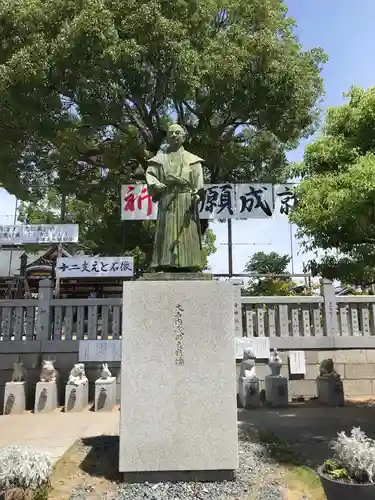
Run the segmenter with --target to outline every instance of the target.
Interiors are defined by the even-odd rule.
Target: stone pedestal
[[[281,376],[275,376],[269,375],[265,377],[265,382],[266,404],[274,407],[288,407],[288,378]]]
[[[318,399],[321,404],[329,406],[343,406],[345,402],[344,399],[344,394],[343,385],[342,381],[338,378],[331,376],[323,377],[325,376],[319,376],[317,379],[317,385]]]
[[[233,285],[229,282],[191,280],[187,281],[160,281],[147,281],[124,282],[123,295],[124,309],[122,335],[121,394],[119,470],[124,473],[127,481],[146,481],[209,480],[232,479],[238,466],[236,380],[233,341],[234,335]]]
[[[99,378],[95,382],[95,411],[112,411],[116,403],[116,377],[110,377],[106,379]]]
[[[58,388],[56,382],[38,382],[36,385],[35,402],[34,409],[34,413],[47,413],[51,412],[57,408],[58,404]]]
[[[76,386],[71,384],[66,384],[65,397],[65,412],[79,412],[85,409],[88,405],[88,396],[89,386],[88,382]]]
[[[249,409],[261,406],[260,405],[260,395],[259,380],[257,377],[251,378],[240,377],[238,385],[239,403],[241,408]]]
[[[5,385],[4,401],[3,412],[4,415],[13,414],[18,414],[23,413],[26,409],[26,382],[24,381],[22,382],[7,382]]]

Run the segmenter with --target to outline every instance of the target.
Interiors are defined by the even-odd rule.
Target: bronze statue
[[[185,138],[185,132],[181,126],[175,124],[168,127],[166,149],[160,149],[156,156],[148,160],[148,167],[146,173],[146,180],[149,193],[158,204],[158,214],[152,263],[152,267],[157,271],[182,272],[197,272],[202,270],[203,262],[201,248],[201,229],[198,210],[198,204],[204,196],[204,185],[202,164],[203,160],[197,156],[186,151],[183,146]]]

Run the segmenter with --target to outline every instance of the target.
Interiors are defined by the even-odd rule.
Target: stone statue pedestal
[[[343,406],[345,403],[344,396],[343,383],[340,378],[332,376],[317,376],[317,386],[318,398],[319,402],[323,405],[332,406]]]
[[[265,382],[266,404],[270,406],[277,407],[288,407],[288,379],[283,376],[277,376],[269,375],[265,377]]]
[[[246,409],[255,408],[260,406],[260,394],[259,379],[256,377],[252,378],[246,377],[240,377],[238,387],[239,401],[240,407]]]
[[[18,414],[23,413],[26,409],[26,388],[27,390],[26,380],[21,382],[7,382],[5,385],[4,401],[3,412],[4,415],[13,414]]]
[[[87,408],[88,404],[88,396],[89,386],[88,381],[77,386],[72,384],[66,384],[65,397],[65,412],[79,412]]]
[[[122,341],[119,470],[124,473],[126,481],[208,481],[233,479],[238,465],[236,378],[233,344],[234,328],[233,283],[208,280],[171,280],[141,281],[124,281],[123,302],[127,313],[123,316]]]
[[[56,382],[38,382],[36,385],[35,402],[34,409],[34,413],[48,413],[54,411],[58,406],[58,387]]]
[[[95,411],[112,411],[116,403],[116,377],[110,377],[106,379],[99,378],[95,382]]]

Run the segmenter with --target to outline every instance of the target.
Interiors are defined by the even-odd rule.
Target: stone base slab
[[[240,407],[246,409],[255,408],[260,406],[260,387],[258,378],[249,378],[239,377],[238,391],[239,401]]]
[[[107,379],[97,379],[95,383],[95,411],[112,411],[116,403],[116,377],[111,377]]]
[[[4,401],[3,412],[4,415],[13,414],[18,414],[23,413],[26,409],[26,382],[24,381],[22,382],[7,382],[5,385]]]
[[[79,412],[87,408],[88,404],[89,385],[87,381],[86,383],[76,386],[71,384],[66,384],[65,397],[65,412]]]
[[[317,377],[317,382],[318,398],[320,403],[324,405],[331,406],[343,406],[345,403],[344,396],[343,383],[341,380],[331,376],[332,377]]]
[[[169,482],[173,483],[182,482],[205,482],[228,481],[233,481],[235,478],[235,472],[232,470],[225,470],[215,471],[210,470],[206,471],[174,471],[152,472],[132,472],[124,473],[123,476],[124,482],[129,483],[146,483],[144,482],[152,483]]]
[[[58,406],[58,387],[56,382],[38,382],[36,385],[35,402],[34,409],[34,413],[49,413],[55,410]]]
[[[265,382],[266,404],[274,407],[288,407],[288,378],[281,376],[275,376],[269,375],[265,377]]]

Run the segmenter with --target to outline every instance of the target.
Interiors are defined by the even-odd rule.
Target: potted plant
[[[325,461],[323,465],[318,468],[318,472],[327,500],[368,500],[375,499],[375,441],[367,437],[365,433],[359,428],[353,428],[349,437],[344,432],[340,432],[337,437],[331,444],[334,454],[333,458]]]

